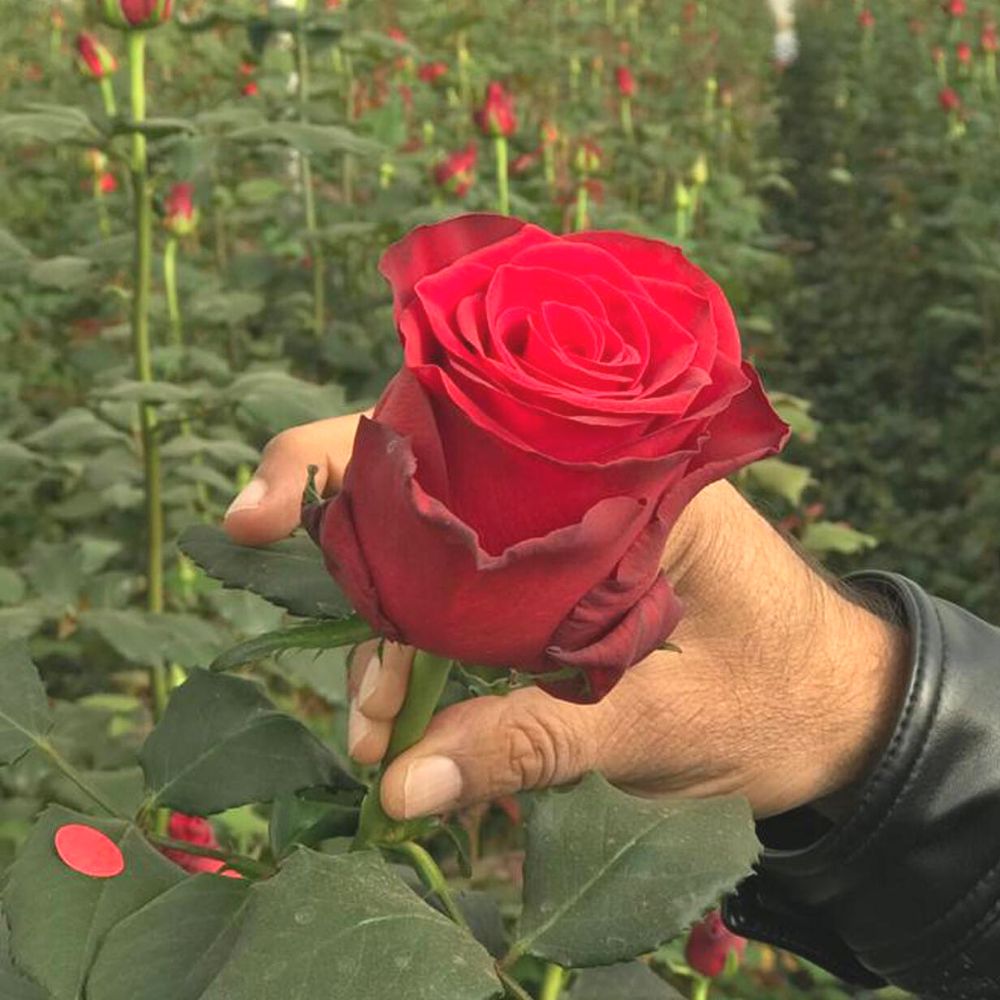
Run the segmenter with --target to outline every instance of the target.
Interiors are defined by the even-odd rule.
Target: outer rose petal
[[[649,508],[644,502],[624,496],[600,501],[578,523],[515,545],[499,556],[490,556],[478,546],[474,532],[439,502],[425,493],[415,478],[416,463],[409,442],[381,423],[362,419],[342,491],[325,506],[318,534],[328,567],[362,615],[383,633],[426,650],[476,663],[538,671],[556,669],[545,653],[554,632],[583,595],[612,571],[648,520]]]

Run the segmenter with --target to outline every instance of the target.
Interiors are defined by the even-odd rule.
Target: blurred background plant
[[[55,704],[57,739],[65,757],[111,784],[134,779],[134,749],[151,725],[156,682],[169,686],[234,640],[276,628],[285,613],[249,592],[222,590],[175,550],[176,535],[192,522],[216,523],[269,437],[294,424],[368,406],[401,362],[388,293],[375,268],[382,250],[412,226],[464,211],[505,209],[555,230],[615,227],[677,242],[728,290],[748,347],[796,435],[786,456],[747,469],[739,483],[807,547],[840,571],[871,563],[898,570],[987,616],[1000,617],[1000,446],[1000,212],[996,2],[884,0],[878,5],[800,0],[798,61],[772,62],[774,25],[765,5],[736,0],[271,0],[178,0],[171,21],[146,35],[145,108],[136,104],[135,46],[100,22],[97,3],[0,1],[0,541],[0,641],[27,641]],[[263,659],[254,669],[276,699],[339,748],[345,727],[342,652]],[[842,997],[851,992],[795,958],[754,945],[711,986],[719,997]],[[81,803],[50,762],[31,754],[0,774],[0,865],[10,862],[43,802]],[[478,844],[474,877],[495,889],[516,880],[518,844],[507,809],[467,818]],[[267,809],[244,807],[214,820],[223,841],[246,854],[261,850]],[[684,985],[683,941],[657,954],[653,967]],[[610,997],[607,983],[589,988],[581,975],[570,995]],[[141,222],[147,198],[156,220]]]

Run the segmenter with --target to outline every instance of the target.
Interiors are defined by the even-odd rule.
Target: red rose
[[[114,174],[109,172],[105,172],[100,175],[98,182],[99,189],[102,194],[110,194],[115,192],[118,187],[118,183]]]
[[[171,839],[188,843],[198,846],[216,849],[220,847],[210,823],[201,817],[191,816],[176,812],[171,812],[168,824],[168,835]],[[194,854],[170,848],[163,848],[164,855],[189,873],[218,872],[226,864],[221,860]]]
[[[872,29],[875,25],[875,18],[873,13],[870,9],[866,8],[861,11],[858,17],[859,26],[864,30]]]
[[[475,114],[475,123],[486,136],[511,136],[516,130],[517,124],[512,97],[499,82],[493,81],[488,86],[484,104]]]
[[[966,0],[948,0],[942,6],[947,14],[953,17],[958,18],[963,17],[967,11],[967,7]]]
[[[945,87],[939,93],[938,99],[941,107],[944,111],[951,112],[957,111],[961,106],[961,100],[957,92],[952,87]]]
[[[541,156],[541,148],[518,155],[511,163],[510,168],[510,174],[513,176],[520,176],[526,174],[536,166]]]
[[[451,154],[434,169],[434,179],[438,185],[445,188],[459,197],[463,197],[467,194],[475,180],[475,170],[478,153],[475,143],[470,143],[465,150]]]
[[[971,46],[965,42],[959,42],[956,47],[956,55],[958,62],[964,65],[971,63],[973,54]]]
[[[418,71],[418,76],[422,81],[433,84],[443,77],[448,74],[448,65],[440,61],[422,64]]]
[[[719,911],[714,911],[691,928],[685,950],[685,954],[688,965],[703,976],[715,977],[721,974],[725,968],[728,954],[733,951],[739,959],[744,954],[747,943],[746,939],[734,934],[724,925]]]
[[[198,218],[198,212],[194,202],[194,186],[190,183],[179,183],[172,186],[163,203],[163,218],[164,226],[168,232],[175,236],[188,236],[196,229]]]
[[[636,91],[636,83],[633,75],[630,69],[625,66],[621,66],[616,69],[616,80],[619,92],[623,97],[631,97],[635,95]]]
[[[987,53],[997,53],[1000,48],[1000,39],[998,36],[996,25],[988,24],[983,28],[980,39],[981,49]]]
[[[78,56],[78,68],[83,75],[95,80],[99,80],[118,69],[118,63],[112,52],[97,38],[89,32],[80,32],[75,41],[75,46]]]
[[[245,97],[254,97],[258,95],[259,89],[257,82],[251,80],[245,83],[241,88],[241,94]]]
[[[387,251],[380,266],[394,291],[396,325],[404,346],[404,367],[386,389],[371,420],[362,419],[341,493],[321,507],[306,509],[305,522],[357,610],[380,634],[472,663],[545,672],[576,666],[586,675],[558,685],[554,693],[576,700],[598,700],[628,668],[660,645],[680,617],[680,607],[659,567],[665,538],[684,505],[705,485],[781,447],[788,430],[769,406],[754,370],[743,361],[734,316],[721,290],[674,246],[617,232],[590,232],[561,237],[514,218],[471,214],[416,230]]]
[[[173,0],[98,0],[100,10],[106,22],[115,27],[125,29],[154,27],[170,19],[172,12]]]

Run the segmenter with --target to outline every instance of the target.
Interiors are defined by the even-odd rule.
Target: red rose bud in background
[[[942,6],[946,13],[950,16],[956,18],[963,17],[967,12],[967,7],[966,0],[947,0]]]
[[[616,69],[616,82],[620,95],[624,97],[633,97],[636,93],[636,83],[633,75],[630,69],[625,66],[621,66]]]
[[[862,29],[867,30],[874,28],[876,21],[873,13],[870,9],[866,8],[861,11],[858,17],[858,23]]]
[[[168,835],[170,839],[181,841],[197,846],[218,850],[220,846],[210,823],[202,817],[191,816],[176,812],[171,812],[168,825]],[[162,853],[173,862],[190,873],[218,873],[226,863],[219,859],[194,854],[171,848],[163,848]]]
[[[484,135],[493,137],[498,136],[510,137],[516,130],[517,124],[512,97],[499,82],[493,81],[488,84],[485,103],[474,115],[475,122]]]
[[[992,24],[987,24],[982,31],[980,39],[980,44],[984,53],[995,54],[1000,50],[1000,40],[996,25]]]
[[[952,87],[946,87],[940,91],[938,97],[939,103],[942,109],[947,112],[954,112],[960,109],[961,105],[961,100],[957,92]]]
[[[165,229],[173,236],[182,237],[189,235],[197,229],[198,217],[198,211],[194,203],[194,186],[190,183],[176,183],[170,190],[163,203],[163,221]]]
[[[109,172],[104,172],[99,176],[98,186],[101,194],[110,194],[115,192],[118,187],[118,183],[114,174]]]
[[[971,46],[965,42],[959,42],[956,47],[956,57],[959,63],[963,65],[969,65],[972,60],[973,54]]]
[[[537,165],[541,157],[541,148],[535,150],[523,153],[517,156],[510,165],[510,173],[514,176],[521,176],[527,173]]]
[[[105,22],[114,27],[122,29],[138,29],[155,27],[170,19],[172,12],[173,0],[97,0],[99,9]]]
[[[691,928],[685,950],[686,961],[692,969],[704,976],[712,978],[717,977],[725,970],[729,954],[733,952],[738,960],[745,952],[747,940],[732,933],[724,924],[719,911],[714,911]]]
[[[667,535],[686,504],[702,487],[780,449],[789,431],[770,406],[753,367],[743,361],[736,322],[722,290],[673,245],[617,232],[583,232],[561,237],[513,217],[473,214],[415,230],[385,253],[380,268],[393,289],[395,322],[404,349],[404,366],[385,390],[371,419],[362,418],[341,492],[327,502],[305,508],[303,520],[354,606],[380,635],[474,664],[546,673],[575,667],[572,678],[545,687],[571,701],[597,701],[613,687],[625,670],[659,647],[681,617],[681,606],[659,567]]]
[[[448,66],[446,62],[437,61],[423,64],[419,67],[418,74],[419,78],[423,81],[431,84],[435,83],[448,74]]]
[[[434,168],[434,179],[437,184],[459,197],[463,197],[467,194],[475,180],[475,170],[478,154],[476,144],[471,142],[465,150],[451,154],[443,161]]]
[[[102,79],[109,74],[116,72],[118,68],[117,60],[111,51],[95,36],[88,32],[82,32],[76,36],[75,46],[78,57],[77,64],[81,74],[91,79],[98,80]]]
[[[240,91],[243,97],[256,97],[259,93],[259,86],[256,81],[251,80],[242,85]]]

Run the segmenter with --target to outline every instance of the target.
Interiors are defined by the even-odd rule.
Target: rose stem
[[[496,163],[497,167],[498,209],[500,213],[506,215],[510,214],[509,193],[508,162],[508,144],[506,136],[498,135],[495,139]]]
[[[541,991],[539,995],[539,1000],[558,1000],[562,992],[565,981],[565,970],[556,963],[548,963],[546,966]]]
[[[381,775],[393,760],[418,742],[423,735],[434,713],[450,674],[451,660],[417,649],[414,659],[404,703],[395,723],[379,777],[372,785],[362,805],[360,821],[353,847],[357,849],[374,846],[381,842],[398,843],[407,839],[407,823],[392,820],[382,809],[380,798]]]
[[[132,134],[131,172],[133,181],[135,224],[134,286],[133,293],[132,330],[137,378],[141,383],[153,382],[148,314],[151,281],[152,237],[152,201],[148,172],[146,138],[137,128]],[[156,410],[152,402],[142,401],[138,404],[144,463],[147,537],[147,609],[155,614],[163,611],[163,556],[164,524],[161,494],[161,472]],[[146,112],[145,67],[146,33],[132,30],[128,35],[131,112],[134,126],[144,123]],[[154,720],[162,717],[169,696],[165,666],[161,663],[150,667]]]

